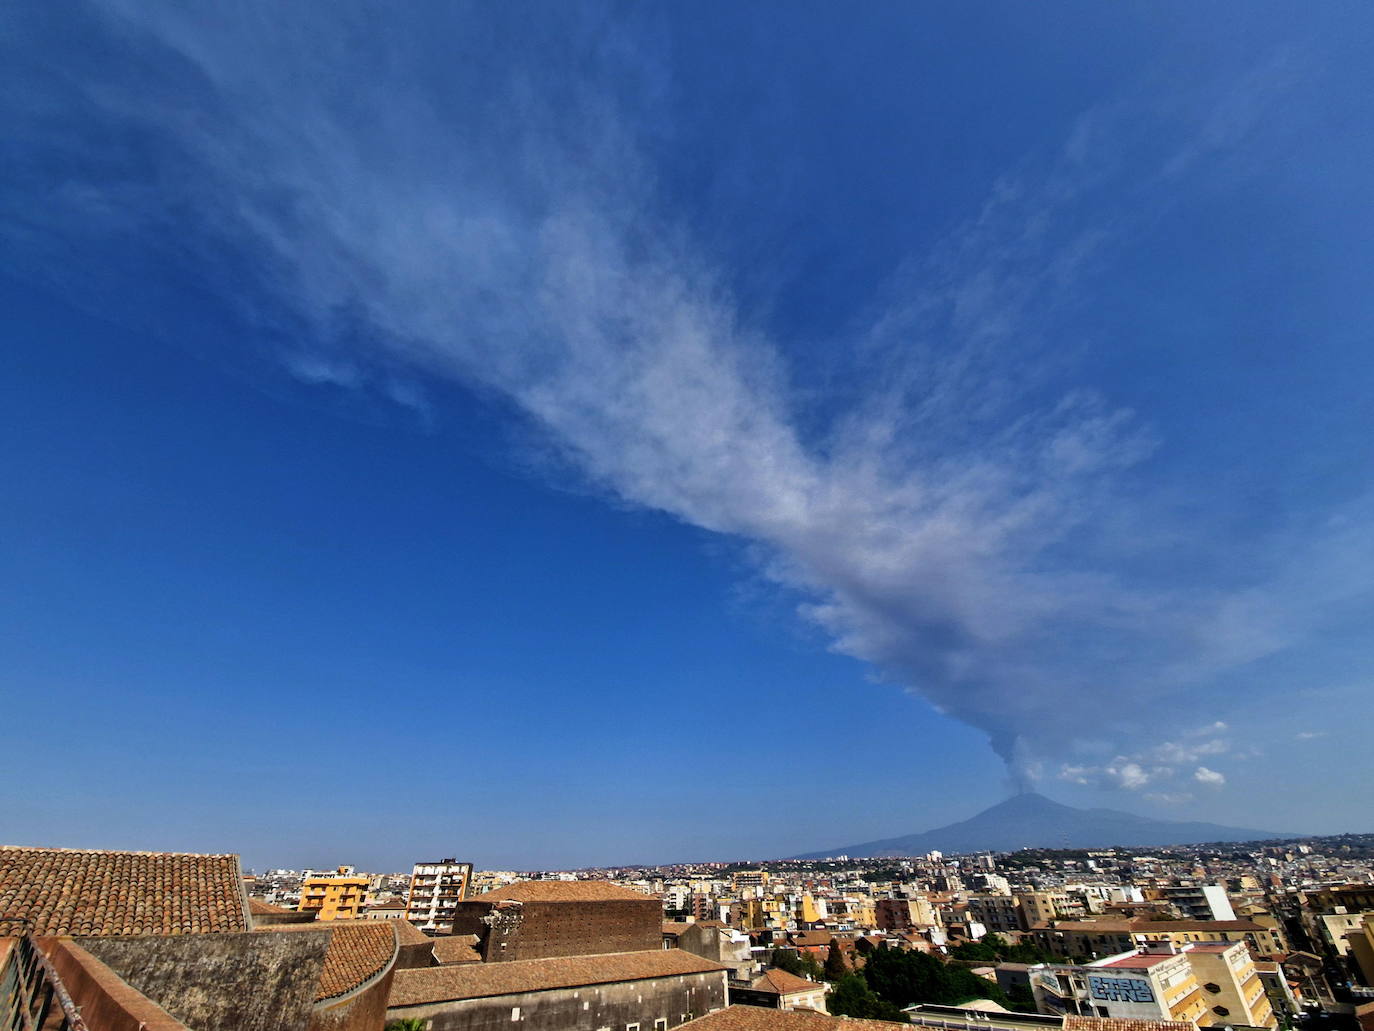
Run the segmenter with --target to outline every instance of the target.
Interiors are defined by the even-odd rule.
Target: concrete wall
[[[627,1025],[639,1024],[639,1031],[676,1028],[687,1020],[726,1006],[726,976],[723,970],[600,985],[390,1008],[385,1016],[388,1021],[417,1017],[429,1021],[430,1031],[598,1031],[625,1031]]]

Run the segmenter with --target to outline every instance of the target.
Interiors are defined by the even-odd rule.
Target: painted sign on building
[[[1116,978],[1097,976],[1089,976],[1088,980],[1089,988],[1093,998],[1111,1002],[1136,1003],[1154,1003],[1155,997],[1149,981],[1132,978]]]

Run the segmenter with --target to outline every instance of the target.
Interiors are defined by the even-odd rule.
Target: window
[[[667,1027],[667,1018],[657,1018],[654,1022],[654,1031],[666,1031]]]
[[[512,1007],[511,1016],[511,1022],[518,1022],[520,1019],[520,1008],[518,1006]]]
[[[625,1027],[625,1031],[640,1031],[640,1025],[637,1021],[636,1023],[627,1023]]]

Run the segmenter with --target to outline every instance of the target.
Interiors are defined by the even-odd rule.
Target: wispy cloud
[[[1092,720],[1108,758],[1065,763],[1062,778],[1138,791],[1226,749],[1221,725],[1141,753],[1128,746],[1140,727],[1133,699],[1201,690],[1211,677],[1273,653],[1299,638],[1322,606],[1361,590],[1355,567],[1372,568],[1368,542],[1344,548],[1341,569],[1319,582],[1310,575],[1339,545],[1322,540],[1263,584],[1138,583],[1119,569],[1144,549],[1130,530],[1160,524],[1132,473],[1160,445],[1143,418],[1085,387],[1059,388],[1074,349],[1052,335],[1059,313],[1085,303],[1091,279],[1134,230],[1130,204],[1082,209],[1111,188],[1129,198],[1142,181],[1184,175],[1242,135],[1249,112],[1218,110],[1216,129],[1156,148],[1145,165],[1126,168],[1113,142],[1127,118],[1108,110],[1087,114],[1052,159],[1007,175],[966,223],[895,272],[869,326],[853,339],[858,400],[845,412],[804,410],[785,348],[740,318],[725,271],[700,251],[662,199],[617,101],[593,83],[571,78],[556,98],[522,69],[490,70],[481,96],[437,97],[396,58],[415,42],[391,26],[338,15],[274,26],[280,42],[264,46],[258,15],[195,15],[110,2],[101,31],[119,35],[129,61],[119,69],[94,70],[80,89],[83,114],[142,149],[139,162],[97,164],[86,139],[43,124],[41,107],[21,112],[23,131],[73,172],[57,191],[31,198],[48,212],[37,229],[87,240],[108,232],[161,234],[170,253],[192,253],[205,268],[231,254],[237,273],[223,291],[266,335],[294,341],[277,358],[287,373],[307,383],[373,390],[422,409],[421,376],[455,380],[515,406],[589,482],[620,498],[752,545],[763,577],[800,597],[799,611],[842,653],[864,660],[943,711],[981,729],[1020,777],[1063,753],[1064,721]],[[372,40],[366,70],[349,67],[361,31]],[[1218,786],[1225,776],[1199,764],[1191,779]],[[461,105],[480,105],[480,126]]]

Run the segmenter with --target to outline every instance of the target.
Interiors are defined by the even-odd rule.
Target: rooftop
[[[1112,968],[1147,969],[1165,962],[1176,959],[1178,954],[1134,954],[1104,960],[1091,965],[1097,967]]]
[[[795,975],[781,969],[774,968],[766,970],[760,977],[753,980],[750,987],[754,990],[779,995],[786,995],[805,991],[809,992],[826,987],[817,982]]]
[[[350,920],[270,925],[260,929],[260,933],[326,933],[330,935],[320,976],[317,999],[322,1000],[349,993],[382,972],[392,963],[401,940],[397,921]]]
[[[692,1031],[892,1031],[895,1024],[883,1021],[831,1016],[814,1012],[797,1010],[787,1011],[755,1006],[733,1005],[689,1022],[681,1026]]]
[[[616,982],[719,971],[723,972],[728,968],[677,949],[656,949],[647,951],[486,963],[472,963],[397,971],[392,986],[389,1007],[398,1007]]]
[[[503,901],[534,902],[578,902],[631,900],[635,901],[658,900],[644,893],[605,881],[577,881],[538,880],[518,882],[489,891],[478,897],[483,901],[495,903]]]
[[[1192,1022],[1164,1021],[1133,1019],[1115,1019],[1067,1015],[1064,1019],[1064,1031],[1196,1031]]]
[[[33,934],[85,937],[239,931],[249,930],[248,908],[238,855],[94,850],[0,846],[0,915],[26,917]],[[16,925],[0,924],[0,933],[17,929]]]

